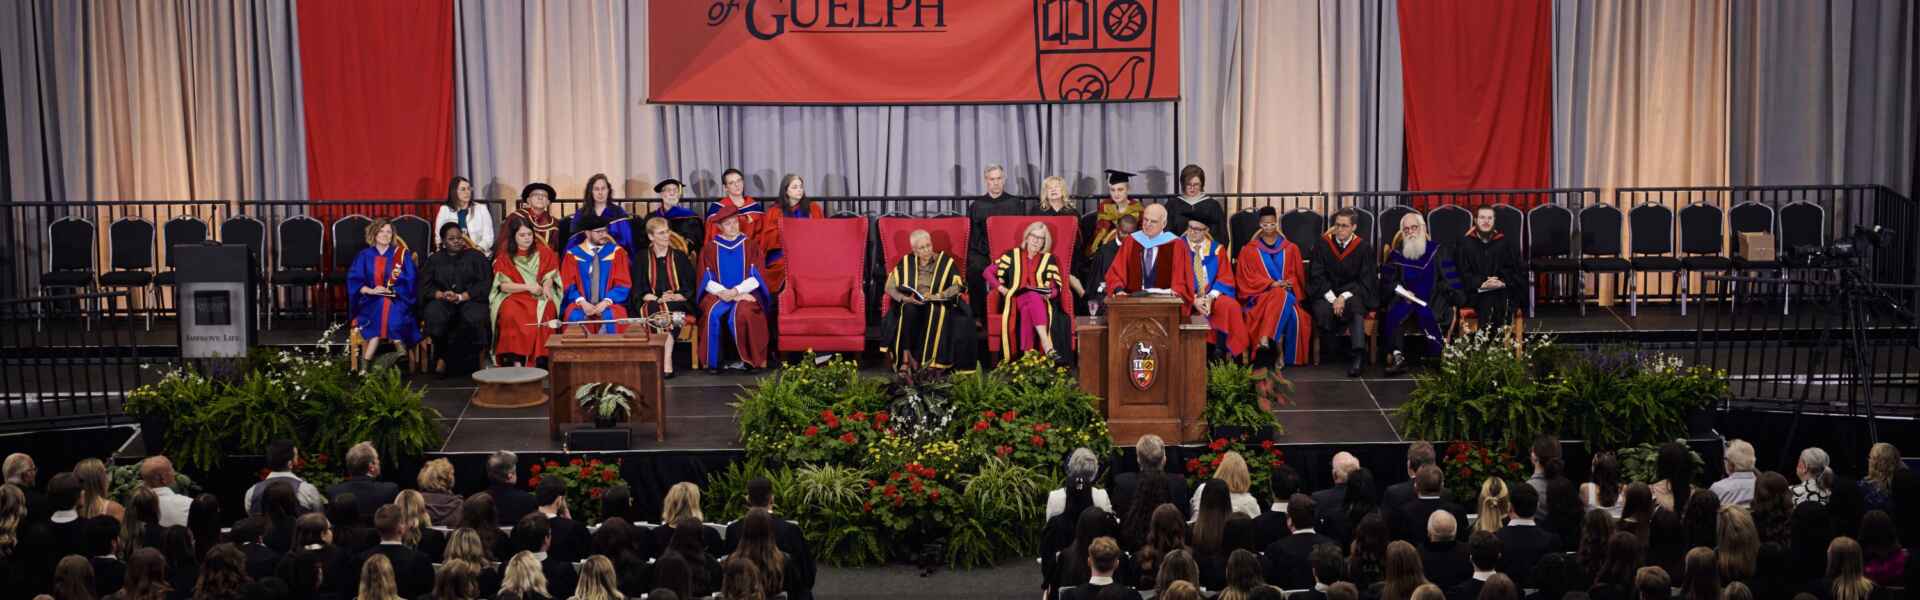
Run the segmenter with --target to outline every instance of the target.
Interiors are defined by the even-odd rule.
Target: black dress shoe
[[[1384,372],[1387,376],[1395,376],[1403,374],[1407,371],[1406,358],[1404,354],[1398,350],[1389,355]]]
[[[666,380],[670,380],[676,377],[677,373],[669,371],[663,373],[662,377]]]
[[[1359,377],[1362,373],[1365,362],[1365,357],[1356,352],[1351,359],[1347,372],[1347,376],[1351,378]]]

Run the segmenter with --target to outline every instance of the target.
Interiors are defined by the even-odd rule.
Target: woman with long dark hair
[[[189,509],[187,528],[192,532],[194,544],[194,556],[197,561],[204,561],[208,551],[222,541],[221,505],[216,495],[209,493],[204,493],[194,499]]]
[[[1668,442],[1660,446],[1656,459],[1656,472],[1660,480],[1649,486],[1659,508],[1676,512],[1692,494],[1692,482],[1695,472],[1692,453],[1684,444],[1677,442]]]
[[[189,529],[183,526],[175,526],[164,529],[158,548],[166,562],[169,584],[173,591],[168,597],[179,600],[192,596],[194,582],[198,579],[200,559],[195,555],[195,540]]]
[[[202,564],[199,577],[194,588],[193,600],[237,600],[241,595],[241,589],[252,581],[246,570],[246,556],[238,547],[230,543],[223,543],[210,548]]]
[[[1414,590],[1429,583],[1424,574],[1423,564],[1420,553],[1414,546],[1404,541],[1395,541],[1389,544],[1385,556],[1381,590],[1376,597],[1380,600],[1410,600]]]
[[[1381,581],[1385,574],[1386,553],[1390,542],[1390,531],[1383,518],[1377,511],[1366,514],[1353,529],[1353,535],[1347,563],[1348,579],[1362,590]],[[1348,483],[1350,487],[1353,481],[1350,477]]]
[[[1588,482],[1581,485],[1580,490],[1582,499],[1588,510],[1596,509],[1605,510],[1610,517],[1617,519],[1621,517],[1623,489],[1620,480],[1620,466],[1618,460],[1613,452],[1598,452],[1591,459]]]
[[[502,365],[527,365],[544,366],[547,356],[546,342],[554,330],[544,326],[528,326],[557,319],[561,295],[559,258],[555,251],[538,242],[538,234],[526,220],[510,220],[506,225],[504,244],[493,260],[494,272],[489,304],[494,331],[496,362]]]
[[[1630,600],[1634,598],[1634,576],[1641,563],[1643,555],[1643,546],[1640,540],[1632,534],[1625,531],[1618,531],[1609,538],[1604,559],[1599,569],[1593,572],[1593,582],[1588,594],[1594,600]]]
[[[585,233],[580,226],[585,215],[596,215],[604,219],[609,224],[607,230],[617,244],[631,256],[635,250],[630,216],[614,197],[610,181],[605,174],[595,174],[587,182],[581,207],[571,215],[569,230],[572,234],[567,247],[580,244],[585,238]]]
[[[458,223],[465,231],[474,244],[475,249],[491,254],[494,248],[494,224],[488,208],[482,203],[474,201],[474,190],[470,180],[462,176],[455,176],[450,181],[446,199],[438,211],[432,227],[439,232],[445,223]]]
[[[761,588],[764,594],[772,596],[787,590],[798,590],[801,586],[797,578],[800,574],[787,554],[779,550],[774,539],[774,522],[770,514],[763,509],[750,510],[741,521],[741,540],[729,557],[728,561],[746,561],[755,565],[761,578]]]
[[[166,561],[158,549],[149,547],[138,549],[130,554],[126,564],[124,587],[118,592],[108,597],[122,600],[166,600],[172,590],[168,578]]]
[[[1062,588],[1087,583],[1091,576],[1088,558],[1090,548],[1095,538],[1112,537],[1116,534],[1117,525],[1110,514],[1097,507],[1088,507],[1080,512],[1076,521],[1073,544],[1060,552],[1053,571],[1047,574],[1047,589],[1050,593]]]
[[[1720,496],[1707,489],[1696,489],[1691,498],[1687,500],[1681,516],[1685,532],[1685,541],[1689,547],[1713,547],[1717,545],[1717,516],[1721,507]],[[1767,539],[1763,532],[1762,541],[1776,541]]]
[[[1153,510],[1151,517],[1151,528],[1144,541],[1133,554],[1138,581],[1134,587],[1142,589],[1153,588],[1163,558],[1174,552],[1191,550],[1187,543],[1188,529],[1180,510],[1171,503],[1163,503]],[[1137,489],[1144,491],[1149,488],[1142,487]]]

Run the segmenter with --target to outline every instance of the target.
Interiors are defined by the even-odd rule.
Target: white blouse
[[[465,225],[468,236],[482,253],[489,255],[494,251],[495,226],[484,203],[476,201],[469,204],[467,219]],[[458,221],[457,211],[443,204],[441,204],[433,226],[434,244],[438,244],[439,231],[444,224]],[[425,250],[415,250],[424,254]]]

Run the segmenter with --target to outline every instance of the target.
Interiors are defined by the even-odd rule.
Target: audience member
[[[1511,513],[1509,490],[1505,480],[1497,477],[1490,477],[1485,480],[1480,488],[1478,504],[1477,519],[1474,524],[1473,530],[1495,533],[1505,526],[1506,516]]]
[[[677,524],[688,519],[696,523],[704,523],[704,516],[701,509],[701,492],[698,486],[690,482],[680,482],[670,487],[664,498],[660,523],[677,525],[672,528],[659,527],[653,530],[652,547],[663,548],[669,546],[672,540],[682,534]],[[701,542],[703,552],[713,557],[718,557],[724,545],[721,532],[703,526],[694,533]],[[718,575],[717,568],[714,574]]]
[[[762,586],[764,579],[757,566],[748,561],[730,561],[723,567],[721,588],[714,600],[766,600],[768,595]],[[588,598],[575,596],[581,600],[613,600],[604,598]]]
[[[0,468],[0,473],[4,473],[4,483],[14,485],[23,492],[27,509],[25,519],[31,522],[42,521],[54,511],[48,503],[45,494],[39,490],[37,465],[30,455],[23,453],[14,453],[7,456]]]
[[[1835,475],[1829,468],[1830,460],[1829,456],[1823,449],[1816,447],[1808,447],[1801,452],[1795,468],[1799,483],[1790,488],[1793,500],[1796,505],[1808,502],[1827,503],[1833,491]]]
[[[162,527],[183,526],[187,524],[193,499],[175,492],[171,486],[175,483],[176,475],[172,462],[164,455],[155,455],[140,461],[138,473],[144,488],[152,491],[156,496],[159,507],[158,522]]]
[[[1610,517],[1618,519],[1622,512],[1623,489],[1620,479],[1620,464],[1614,452],[1597,452],[1591,459],[1589,471],[1589,481],[1580,485],[1580,494],[1584,507],[1582,512],[1599,509],[1606,511]]]
[[[1550,435],[1541,435],[1534,440],[1530,449],[1530,456],[1533,472],[1526,482],[1529,486],[1533,487],[1536,493],[1535,499],[1539,505],[1534,513],[1543,519],[1547,514],[1546,498],[1548,497],[1548,484],[1553,480],[1563,478],[1564,463],[1560,441],[1557,437]]]
[[[1188,581],[1174,581],[1167,587],[1156,594],[1155,598],[1159,600],[1203,600],[1203,596],[1195,585]]]
[[[1090,499],[1092,504],[1109,513],[1114,511],[1110,498],[1106,490],[1094,486],[1098,476],[1099,465],[1098,460],[1091,450],[1077,447],[1069,456],[1066,467],[1066,481],[1065,486],[1049,491],[1044,519],[1050,519],[1060,515],[1068,515],[1070,520],[1076,518],[1082,508],[1079,501],[1069,502],[1070,498],[1077,496]]]
[[[163,532],[158,549],[166,562],[170,592],[168,597],[173,600],[182,600],[192,595],[194,581],[198,578],[200,559],[196,556],[195,544],[192,533],[185,526],[167,527]]]
[[[1593,600],[1634,600],[1634,580],[1636,571],[1643,562],[1643,543],[1627,531],[1617,531],[1608,541],[1606,555],[1599,569],[1593,572],[1593,579],[1589,593]]]
[[[242,555],[240,563],[243,571],[252,579],[271,577],[275,567],[285,553],[264,544],[264,535],[270,525],[268,519],[263,516],[253,516],[237,521],[230,531],[228,538]],[[203,557],[203,571],[213,559]],[[287,543],[291,545],[291,534],[287,538]]]
[[[267,521],[264,542],[277,552],[284,554],[290,552],[292,547],[296,520],[304,513],[297,496],[297,487],[292,481],[282,480],[268,485],[262,496],[261,506]]]
[[[1177,550],[1190,550],[1187,541],[1187,527],[1178,508],[1173,503],[1164,503],[1154,510],[1151,520],[1151,527],[1144,542],[1134,551],[1134,565],[1135,577],[1129,583],[1138,588],[1150,589],[1155,585],[1160,563],[1170,553]]]
[[[1920,475],[1909,469],[1902,469],[1893,474],[1890,486],[1894,502],[1894,509],[1891,513],[1900,532],[1903,545],[1911,549],[1920,548]]]
[[[1472,568],[1469,578],[1447,589],[1448,600],[1475,600],[1480,597],[1486,582],[1498,572],[1498,566],[1503,559],[1503,542],[1496,534],[1485,531],[1475,531],[1468,538],[1469,556]]]
[[[1225,584],[1216,599],[1221,600],[1249,600],[1254,590],[1264,585],[1261,575],[1261,568],[1259,559],[1255,553],[1245,550],[1235,550],[1229,555],[1225,569]]]
[[[354,555],[364,551],[379,543],[379,537],[377,532],[366,519],[371,517],[371,513],[362,513],[356,496],[349,492],[333,496],[334,501],[330,502],[325,514],[333,535],[332,543]]]
[[[1780,544],[1764,543],[1761,547],[1755,565],[1755,575],[1746,582],[1729,581],[1722,571],[1723,584],[1744,583],[1756,594],[1758,600],[1786,600],[1801,588],[1807,579],[1799,578],[1790,563],[1793,559],[1788,547]],[[1817,574],[1824,572],[1824,555],[1822,560],[1810,570]]]
[[[1677,600],[1718,600],[1722,593],[1722,589],[1717,556],[1714,550],[1708,547],[1695,547],[1686,553],[1681,582],[1677,587],[1682,591]]]
[[[1246,515],[1251,519],[1260,516],[1261,509],[1256,498],[1250,493],[1251,482],[1247,464],[1244,457],[1237,452],[1229,451],[1223,455],[1220,464],[1216,467],[1213,481],[1222,481],[1229,492],[1229,497],[1233,512]],[[1204,491],[1206,483],[1202,483],[1196,490],[1196,496]],[[1193,500],[1193,508],[1198,511],[1198,497]]]
[[[1322,524],[1328,530],[1327,535],[1337,540],[1350,541],[1355,537],[1355,530],[1362,519],[1369,515],[1379,515],[1391,537],[1391,523],[1386,521],[1386,515],[1380,513],[1376,483],[1371,471],[1361,467],[1348,475],[1346,489],[1341,499],[1343,505],[1339,512],[1344,516]]]
[[[1534,518],[1539,503],[1535,497],[1536,491],[1530,483],[1525,486],[1511,486],[1511,512],[1508,524],[1497,533],[1503,543],[1503,563],[1500,571],[1513,578],[1516,583],[1524,587],[1532,585],[1530,575],[1531,569],[1541,556],[1562,546],[1555,534],[1537,525]]]
[[[125,585],[120,591],[108,597],[118,600],[164,600],[172,590],[168,579],[165,559],[158,549],[149,547],[136,550],[130,553],[126,562]]]
[[[556,596],[569,593],[579,595],[574,591],[578,577],[574,562],[551,554],[553,540],[549,519],[537,514],[530,514],[523,517],[514,527],[510,535],[511,545],[507,553],[497,555],[510,557],[520,552],[531,552],[541,563],[549,588]]]
[[[1783,475],[1775,472],[1765,472],[1756,477],[1750,502],[1751,514],[1763,541],[1784,544],[1789,544],[1792,527],[1791,520],[1795,507],[1789,483]]]
[[[615,517],[603,521],[593,533],[589,544],[588,555],[605,555],[615,566],[620,591],[630,597],[643,596],[652,584],[647,578],[647,561],[639,540],[639,531],[631,526],[625,519]]]
[[[1672,581],[1668,573],[1660,567],[1656,566],[1638,568],[1633,578],[1633,586],[1638,600],[1669,600],[1672,594],[1671,585]]]
[[[1200,499],[1200,504],[1195,512],[1191,538],[1196,560],[1200,561],[1207,557],[1217,557],[1224,560],[1225,532],[1231,509],[1230,495],[1225,485],[1208,486],[1203,483],[1196,494]]]
[[[249,557],[233,544],[224,543],[211,547],[201,566],[200,577],[195,583],[193,600],[238,600],[241,596],[241,588],[253,580],[248,574],[251,567]]]
[[[1367,514],[1355,528],[1348,559],[1347,579],[1362,589],[1370,589],[1372,585],[1379,582],[1384,575],[1385,569],[1385,554],[1391,540],[1390,531],[1381,516],[1377,512]]]
[[[1473,570],[1467,544],[1456,542],[1457,522],[1452,513],[1443,510],[1433,512],[1427,521],[1425,545],[1421,549],[1421,559],[1427,578],[1442,589],[1449,588],[1469,578]]]
[[[1345,577],[1345,556],[1336,544],[1327,543],[1313,547],[1309,559],[1311,566],[1311,587],[1301,591],[1302,597],[1296,600],[1325,600],[1330,587],[1343,581]]]
[[[119,558],[121,552],[119,523],[111,517],[103,515],[86,519],[83,536],[88,559],[94,573],[94,590],[96,594],[109,595],[120,590],[124,583],[127,565]]]
[[[357,572],[357,584],[354,588],[356,592],[353,598],[357,600],[403,600],[397,590],[393,565],[385,555],[375,554],[367,559]]]
[[[493,600],[554,600],[547,590],[547,581],[538,558],[531,552],[522,551],[515,554],[507,564],[500,591]]]
[[[483,554],[465,558],[484,563],[498,562],[499,558],[511,556],[513,550],[507,536],[495,524],[497,520],[495,497],[489,492],[480,492],[468,497],[462,502],[461,513],[456,522],[458,528],[449,539],[448,552],[453,552],[454,546],[462,544],[460,532],[465,531],[474,534]]]
[[[310,513],[300,517],[295,524],[291,551],[282,559],[280,567],[284,568],[288,563],[309,558],[314,568],[342,574],[354,553],[334,543],[334,531],[326,517],[317,513]],[[345,577],[335,577],[325,582],[324,590],[328,592],[343,592],[342,584]],[[303,591],[288,577],[282,574],[281,579],[288,580],[289,586],[299,593],[311,595],[311,590]]]
[[[669,538],[663,546],[662,559],[672,555],[683,561],[687,573],[691,592],[682,596],[697,597],[709,595],[718,590],[721,574],[721,566],[708,549],[714,547],[707,536],[715,534],[695,517],[689,516],[670,522],[673,526],[655,528],[656,533],[664,528],[670,530]],[[563,590],[554,589],[557,598]]]
[[[1237,512],[1229,514],[1224,532],[1222,549],[1224,553],[1229,554],[1235,550],[1244,550],[1257,553],[1263,548],[1257,546],[1255,533],[1253,529],[1253,520],[1245,515]]]
[[[1344,561],[1344,556],[1340,554],[1337,542],[1315,531],[1316,503],[1309,495],[1295,494],[1287,502],[1287,516],[1292,530],[1291,534],[1266,546],[1263,553],[1266,567],[1265,576],[1266,581],[1290,590],[1305,589],[1315,582],[1315,564],[1312,557],[1318,547],[1323,545],[1333,547],[1336,557]],[[1344,563],[1339,569],[1344,574]],[[1323,580],[1328,584],[1333,580]]]
[[[806,600],[812,597],[811,591],[814,586],[817,568],[812,552],[799,526],[779,516],[775,508],[776,497],[772,482],[764,478],[757,478],[748,482],[746,489],[746,504],[749,512],[765,512],[772,521],[774,542],[778,550],[786,555],[795,578],[792,584],[784,588],[791,600]],[[737,521],[728,525],[724,541],[724,553],[732,553],[736,544],[742,537],[742,523]]]
[[[1199,576],[1197,563],[1193,559],[1190,551],[1182,549],[1170,552],[1161,562],[1154,587],[1156,591],[1156,597],[1164,596],[1174,584],[1183,583],[1197,588],[1199,584]]]
[[[1655,514],[1650,527],[1649,536],[1645,543],[1646,553],[1643,565],[1650,566],[1659,566],[1671,574],[1681,573],[1684,567],[1684,557],[1689,548],[1686,529],[1679,514],[1665,510],[1659,510]]]
[[[53,574],[52,596],[57,600],[94,600],[99,597],[96,594],[96,576],[88,559],[78,555],[70,555],[60,559]]]
[[[1163,482],[1164,474],[1157,472],[1145,472],[1138,479],[1142,489],[1138,490],[1120,512],[1120,534],[1117,539],[1123,548],[1138,549],[1146,543],[1153,524],[1153,519],[1160,506],[1171,502]],[[1181,510],[1177,506],[1174,510],[1176,515],[1180,514]]]
[[[653,562],[650,577],[656,588],[670,590],[678,597],[687,598],[699,598],[693,595],[693,576],[692,567],[677,554],[665,554]]]
[[[626,486],[615,486],[607,488],[601,499],[601,515],[604,519],[617,517],[625,519],[630,523],[638,521],[645,521],[647,517],[640,515],[637,511],[637,506],[633,500],[631,490]]]
[[[1167,492],[1167,501],[1175,504],[1185,518],[1190,517],[1191,494],[1184,476],[1179,472],[1165,470],[1166,455],[1164,441],[1158,435],[1148,434],[1140,437],[1135,444],[1136,458],[1139,468],[1138,472],[1120,473],[1114,476],[1112,486],[1109,491],[1110,501],[1116,510],[1124,513],[1130,510],[1133,499],[1137,497],[1140,483],[1155,472],[1162,475],[1161,481]],[[1156,505],[1146,507],[1147,514],[1151,514]]]
[[[536,512],[529,514],[545,517],[552,540],[549,553],[552,558],[570,563],[584,560],[590,536],[585,526],[571,518],[570,508],[567,503],[566,484],[562,479],[549,477],[541,480],[535,490]]]
[[[443,555],[447,542],[447,533],[434,528],[431,517],[428,512],[424,494],[416,490],[404,490],[396,496],[394,505],[399,508],[401,521],[406,524],[405,533],[402,542],[407,546],[415,549],[430,559]]]
[[[1520,589],[1513,579],[1504,574],[1496,573],[1489,577],[1476,600],[1520,600]]]
[[[1398,505],[1388,504],[1393,512],[1388,513],[1398,518],[1399,522],[1395,526],[1394,539],[1423,542],[1430,538],[1429,517],[1438,512],[1444,512],[1450,515],[1454,523],[1465,520],[1467,512],[1465,508],[1443,497],[1445,491],[1441,470],[1437,465],[1427,464],[1420,467],[1414,476],[1414,496]],[[1454,538],[1450,535],[1446,539],[1437,541],[1451,542]],[[1402,591],[1410,593],[1410,588]]]
[[[1380,582],[1369,590],[1369,596],[1381,600],[1411,600],[1414,589],[1431,584],[1425,576],[1425,571],[1419,551],[1408,542],[1396,540],[1390,543],[1385,554],[1383,574]]]
[[[1623,506],[1622,515],[1616,523],[1616,528],[1623,531],[1628,531],[1643,540],[1647,539],[1651,522],[1656,506],[1650,486],[1637,482],[1627,486],[1623,496]]]
[[[479,576],[480,566],[470,561],[454,559],[443,563],[436,571],[431,592],[418,600],[475,600],[482,597],[479,587]]]
[[[111,473],[101,459],[87,458],[77,463],[72,472],[78,481],[81,489],[80,502],[77,510],[80,517],[89,518],[100,516],[109,516],[117,521],[124,519],[124,508],[111,498],[109,491],[112,486]]]
[[[1787,546],[1793,581],[1804,582],[1821,577],[1825,569],[1827,545],[1833,539],[1839,535],[1825,504],[1809,502],[1795,506],[1791,520],[1791,539]]]
[[[1884,586],[1905,586],[1904,574],[1910,557],[1908,551],[1899,545],[1898,535],[1891,517],[1887,512],[1880,510],[1871,510],[1862,519],[1859,529],[1860,535],[1858,542],[1862,548],[1864,559],[1864,573],[1877,584]]]
[[[536,509],[536,502],[532,494],[517,487],[519,482],[517,474],[517,455],[507,451],[496,451],[488,459],[486,465],[488,483],[487,492],[491,497],[498,526],[511,526]]]
[[[1409,445],[1406,452],[1406,470],[1407,480],[1387,486],[1381,494],[1382,506],[1392,509],[1396,509],[1415,497],[1415,482],[1421,467],[1436,464],[1436,452],[1430,441],[1416,440]]]
[[[1738,582],[1732,582],[1723,588],[1720,600],[1756,600],[1753,591],[1746,584]]]
[[[801,588],[801,573],[790,556],[778,548],[775,539],[773,518],[766,510],[751,510],[739,522],[741,535],[736,548],[729,553],[729,561],[745,560],[754,563],[762,579],[762,591],[768,595],[788,594],[790,598]],[[1114,564],[1107,563],[1107,573],[1111,575]],[[1115,548],[1113,559],[1117,562],[1119,553]]]
[[[1576,549],[1577,562],[1587,573],[1596,573],[1604,559],[1608,542],[1616,530],[1614,519],[1604,510],[1595,509],[1587,512],[1583,520],[1579,542]],[[1717,513],[1709,519],[1717,525]]]
[[[193,535],[195,544],[195,557],[204,561],[207,551],[222,541],[223,520],[221,503],[216,495],[204,493],[195,498],[189,512],[187,527]]]
[[[1059,597],[1063,600],[1093,600],[1106,597],[1109,589],[1120,590],[1112,593],[1123,593],[1122,597],[1137,600],[1141,597],[1130,585],[1116,578],[1118,571],[1122,566],[1122,554],[1116,540],[1110,537],[1099,537],[1091,543],[1086,554],[1086,567],[1090,575],[1087,582],[1063,590]]]
[[[1751,518],[1746,510],[1736,506],[1722,507],[1716,533],[1718,544],[1716,548],[1721,581],[1749,581],[1754,574],[1761,541]]]
[[[423,466],[416,477],[416,482],[424,498],[427,512],[434,526],[447,527],[455,525],[463,501],[462,497],[451,493],[454,482],[454,470],[449,460],[442,458],[429,461]]]
[[[1269,477],[1269,492],[1274,500],[1266,511],[1254,519],[1256,544],[1260,547],[1264,548],[1292,533],[1289,503],[1292,497],[1300,491],[1300,481],[1298,473],[1286,464],[1280,464],[1271,469]]]
[[[1580,531],[1581,524],[1586,510],[1584,502],[1580,499],[1577,484],[1564,476],[1549,481],[1545,512],[1537,517],[1536,523],[1554,534],[1558,543],[1553,550],[1557,552],[1569,552],[1574,550]]]
[[[1679,503],[1690,497],[1695,469],[1693,453],[1681,442],[1666,442],[1660,446],[1655,462],[1656,474],[1660,480],[1648,486],[1659,509],[1674,511],[1679,510]]]
[[[1755,465],[1756,457],[1754,448],[1748,441],[1735,439],[1728,443],[1724,451],[1723,462],[1723,470],[1727,473],[1726,477],[1713,483],[1710,488],[1723,505],[1749,506],[1754,499],[1756,478]]]
[[[1344,500],[1347,489],[1347,482],[1350,475],[1361,468],[1358,459],[1352,454],[1343,451],[1335,454],[1331,461],[1331,471],[1334,485],[1330,488],[1314,492],[1311,495],[1318,509],[1316,520],[1325,525],[1338,518],[1344,518]]]
[[[380,539],[377,545],[355,555],[344,572],[347,581],[340,587],[344,590],[361,590],[361,585],[353,578],[362,570],[360,566],[375,556],[386,557],[391,573],[393,592],[408,598],[413,598],[431,591],[434,583],[433,556],[407,545],[405,541],[419,524],[407,521],[405,511],[395,504],[379,507],[374,516],[374,526]]]
[[[284,597],[288,600],[333,600],[337,595],[322,589],[323,584],[331,586],[331,580],[323,580],[323,575],[333,571],[326,556],[311,552],[296,552],[291,554],[277,566],[275,578],[286,585],[288,591]]]
[[[1342,581],[1331,585],[1325,590],[1326,600],[1359,600],[1360,597],[1358,589],[1352,582]]]
[[[298,513],[322,511],[326,504],[325,498],[315,486],[306,482],[293,472],[293,465],[299,457],[299,451],[292,440],[275,440],[269,444],[267,451],[268,475],[248,489],[242,503],[250,515],[266,514],[265,499],[266,491],[276,482],[286,482],[294,487],[296,494]]]
[[[395,483],[379,481],[383,466],[373,443],[363,441],[356,444],[347,451],[345,458],[347,478],[327,488],[326,496],[336,501],[340,495],[350,493],[354,495],[358,512],[361,516],[370,516],[381,507],[392,503],[399,492],[399,486]]]
[[[1894,474],[1905,469],[1900,454],[1896,447],[1889,443],[1882,442],[1871,445],[1867,463],[1867,475],[1857,483],[1864,502],[1864,509],[1868,511],[1876,510],[1889,511],[1893,508],[1893,499],[1891,481]]]
[[[1696,489],[1685,505],[1680,517],[1685,531],[1684,538],[1688,547],[1713,547],[1717,545],[1717,519],[1722,505],[1720,496],[1710,490]],[[1765,533],[1762,537],[1763,541],[1767,541]]]
[[[1573,554],[1551,553],[1541,557],[1531,574],[1537,583],[1533,592],[1526,595],[1531,600],[1544,600],[1554,598],[1566,598],[1571,592],[1586,596],[1586,590],[1590,589],[1592,580]]]
[[[130,556],[132,552],[141,548],[158,545],[162,529],[159,522],[159,505],[158,496],[148,489],[138,487],[126,506],[124,519],[119,522],[121,555]]]
[[[577,587],[570,597],[575,600],[621,600],[625,597],[618,591],[616,577],[612,563],[604,556],[594,555],[579,566]],[[750,579],[755,575],[750,573],[746,577]],[[568,570],[572,570],[572,565],[567,565]],[[754,580],[748,584],[756,584]]]
[[[1088,507],[1080,513],[1076,522],[1073,543],[1061,551],[1056,559],[1050,563],[1043,558],[1043,569],[1052,568],[1045,573],[1049,589],[1057,593],[1059,589],[1086,583],[1092,575],[1087,563],[1092,544],[1099,538],[1112,538],[1117,532],[1117,526],[1109,514],[1097,507]]]
[[[1860,545],[1852,538],[1842,536],[1834,539],[1828,544],[1825,575],[1809,589],[1822,600],[1880,600],[1888,596],[1886,587],[1877,585],[1864,574],[1863,555]]]

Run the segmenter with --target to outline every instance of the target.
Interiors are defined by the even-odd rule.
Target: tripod
[[[1876,312],[1884,312],[1911,323],[1913,316],[1875,283],[1863,265],[1856,263],[1835,268],[1839,276],[1839,284],[1834,294],[1821,308],[1840,319],[1840,327],[1823,327],[1810,357],[1808,369],[1824,368],[1831,352],[1838,351],[1846,364],[1844,376],[1849,377],[1853,383],[1848,403],[1849,414],[1864,416],[1869,446],[1878,442],[1876,418],[1874,406],[1874,379],[1870,348],[1867,343],[1867,332],[1872,326]],[[1795,400],[1791,421],[1782,450],[1782,465],[1793,457],[1794,440],[1800,420],[1814,385],[1810,376],[1809,380]]]

